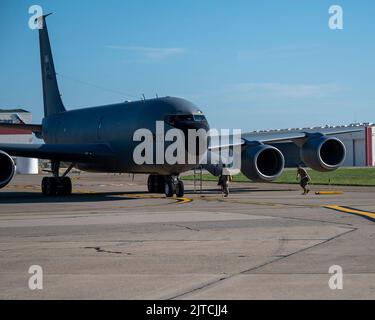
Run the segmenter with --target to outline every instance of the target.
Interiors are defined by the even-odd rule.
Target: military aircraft
[[[93,172],[118,173],[149,174],[148,183],[148,191],[154,193],[164,193],[168,198],[175,194],[179,197],[184,196],[184,185],[178,176],[183,172],[193,169],[198,164],[170,164],[166,163],[136,164],[132,156],[133,151],[139,142],[134,141],[134,132],[140,128],[148,128],[154,135],[154,143],[158,138],[155,132],[155,123],[162,120],[167,128],[176,128],[185,132],[190,129],[209,129],[209,124],[202,111],[192,103],[184,99],[173,97],[166,97],[71,110],[66,110],[60,96],[46,22],[46,15],[37,18],[43,27],[39,29],[39,38],[44,110],[44,117],[41,124],[7,123],[0,124],[0,127],[14,128],[32,131],[39,138],[44,140],[44,144],[0,144],[0,188],[5,187],[13,178],[15,171],[15,165],[12,157],[27,157],[51,160],[51,176],[44,177],[41,184],[42,193],[47,196],[68,195],[72,194],[72,183],[68,175],[74,167],[84,171]],[[337,138],[324,135],[318,132],[299,132],[287,134],[259,136],[252,134],[243,135],[241,139],[241,170],[248,178],[258,181],[272,181],[283,172],[285,160],[281,150],[271,144],[277,142],[294,142],[300,149],[301,158],[307,166],[320,171],[329,171],[337,169],[344,161],[346,152],[344,144]],[[204,166],[211,172],[219,176],[224,167],[219,163]],[[70,164],[63,174],[59,174],[61,161]],[[207,153],[215,148],[209,146]]]

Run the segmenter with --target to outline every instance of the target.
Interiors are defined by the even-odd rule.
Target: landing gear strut
[[[66,196],[72,194],[72,186],[71,179],[67,175],[71,170],[75,166],[72,163],[62,176],[59,175],[60,162],[52,161],[51,166],[53,177],[44,177],[41,184],[42,190],[43,195],[48,196],[62,195]]]
[[[181,181],[177,175],[170,176],[154,175],[150,175],[147,182],[148,186],[148,191],[151,193],[164,193],[168,197],[173,197],[174,193],[178,197],[184,197],[184,185],[183,181]]]

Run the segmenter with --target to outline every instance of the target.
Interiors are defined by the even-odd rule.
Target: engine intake
[[[6,186],[12,179],[14,175],[15,171],[15,167],[13,159],[6,153],[2,151],[0,151],[0,188],[2,188]]]
[[[323,136],[319,136],[307,140],[300,150],[301,159],[305,164],[315,170],[323,172],[332,171],[338,169],[345,159],[346,153],[346,149],[344,145],[340,140],[336,138]]]
[[[241,170],[244,175],[248,178],[254,181],[265,181],[267,182],[275,180],[276,178],[280,176],[284,168],[284,157],[281,152],[281,151],[274,147],[267,145],[260,144],[255,146],[250,146],[243,151],[241,161]]]

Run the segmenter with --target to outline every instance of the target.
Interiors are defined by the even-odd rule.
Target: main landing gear
[[[151,193],[164,193],[168,197],[173,197],[174,193],[178,197],[184,197],[184,184],[177,175],[170,176],[154,175],[150,175],[148,179],[148,191]]]
[[[66,175],[71,171],[75,164],[71,164],[62,176],[59,175],[60,162],[52,162],[51,165],[53,177],[44,177],[42,180],[42,194],[46,196],[66,196],[72,194],[72,184],[71,179]]]

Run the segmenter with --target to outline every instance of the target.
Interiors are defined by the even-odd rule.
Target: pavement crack
[[[100,247],[85,247],[85,249],[94,249],[96,252],[101,253],[118,254],[133,255],[130,253],[125,253],[127,252],[123,253],[125,252],[115,251],[105,250]]]
[[[288,258],[292,256],[300,253],[314,248],[327,243],[338,238],[355,231],[359,229],[355,228],[354,228],[346,231],[330,238],[326,239],[323,241],[311,246],[303,248],[297,251],[293,252],[289,254],[280,256],[275,259],[272,260],[264,263],[260,265],[241,272],[238,274],[243,274],[252,272],[264,267],[275,262]]]
[[[199,232],[201,230],[194,228],[183,225],[173,224],[173,226],[174,226],[187,229],[188,230],[195,231]]]
[[[304,248],[284,256],[280,256],[276,258],[266,262],[258,266],[248,269],[226,276],[220,278],[204,284],[200,286],[185,292],[176,295],[167,299],[168,300],[173,300],[181,298],[195,292],[212,287],[224,281],[232,278],[236,276],[249,273],[255,271],[273,263],[277,262],[295,255],[308,250],[312,249],[348,234],[357,230],[357,228],[353,228],[334,236],[314,245]]]

